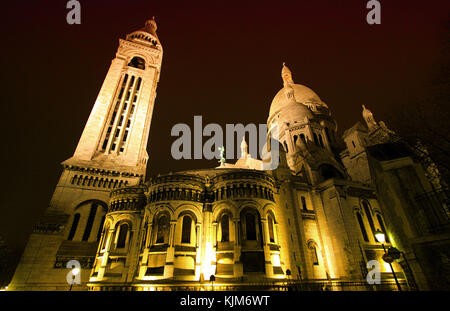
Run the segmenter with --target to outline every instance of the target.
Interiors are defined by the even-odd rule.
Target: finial
[[[286,66],[285,62],[283,62],[283,66],[281,74],[283,81],[284,86],[285,86],[290,83],[293,84],[294,84],[294,82],[292,78],[292,74],[288,67]]]
[[[157,26],[156,21],[154,16],[153,15],[152,19],[147,20],[145,23],[145,28],[151,32],[151,31],[156,32],[157,28]]]
[[[245,136],[242,137],[241,146],[242,146],[246,145],[244,146],[248,145],[246,143]]]
[[[245,134],[242,139],[241,146],[241,158],[246,158],[247,156],[248,151],[247,148],[247,144],[245,138]]]
[[[364,104],[362,106],[363,110],[362,115],[369,129],[375,128],[377,126],[377,122],[374,119],[372,112],[368,109],[366,108]]]
[[[372,115],[372,112],[368,109],[366,107],[363,103],[362,105],[363,111],[363,116]]]

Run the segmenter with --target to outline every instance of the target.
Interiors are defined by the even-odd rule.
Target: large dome
[[[283,103],[283,107],[280,112],[278,122],[286,122],[290,124],[292,124],[296,122],[300,122],[304,121],[306,116],[309,120],[313,118],[313,114],[310,109],[309,109],[304,105],[300,103],[292,102],[288,102],[284,104]]]
[[[304,85],[298,84],[290,84],[294,91],[294,96],[298,106],[299,106],[299,109],[304,110],[302,106],[307,106],[307,107],[320,105],[321,106],[326,106],[322,102],[318,95],[312,90]],[[272,101],[269,114],[270,118],[274,114],[281,110],[286,105],[287,101],[284,90],[284,88],[277,93]],[[292,109],[292,107],[289,108]]]

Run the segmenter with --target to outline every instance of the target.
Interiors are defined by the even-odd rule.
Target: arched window
[[[365,213],[369,223],[370,227],[372,231],[372,234],[374,234],[376,230],[375,229],[375,228],[371,212],[370,207],[367,201],[365,200],[363,200],[362,203],[364,210]]]
[[[167,243],[167,238],[169,226],[169,221],[167,216],[165,215],[163,215],[159,217],[157,224],[157,232],[156,243]]]
[[[315,242],[312,241],[308,243],[308,247],[310,251],[311,261],[313,265],[319,265],[319,263],[317,251],[317,246]]]
[[[305,210],[307,210],[306,200],[304,196],[301,196],[301,201],[303,210],[307,211]]]
[[[128,229],[129,227],[127,223],[123,223],[125,224],[120,225],[119,229],[119,233],[118,237],[117,244],[116,248],[124,248],[126,244],[126,241],[128,233]]]
[[[133,67],[140,69],[145,69],[145,60],[143,58],[139,57],[133,57],[133,58],[128,65],[128,66]]]
[[[359,211],[358,213],[357,211],[356,215],[360,228],[362,234],[364,239],[364,241],[369,242],[368,236],[366,231],[362,217]]]
[[[284,148],[286,152],[287,154],[288,152],[288,147],[286,142],[284,142]]]
[[[245,215],[246,231],[246,239],[249,240],[256,240],[256,226],[255,215],[251,214],[253,213],[248,213]]]
[[[294,146],[298,138],[297,134],[296,136],[295,134],[293,138],[294,142]]]
[[[223,215],[221,219],[220,226],[221,224],[221,241],[224,242],[228,242],[229,240],[229,216],[227,215]]]
[[[181,244],[182,243],[190,243],[191,241],[191,229],[192,221],[191,217],[186,215],[186,216],[183,217],[182,230]]]
[[[319,145],[319,143],[318,138],[316,133],[313,133],[314,144],[315,143],[318,147]]]
[[[328,127],[325,127],[326,138],[327,138],[330,143],[331,141],[331,137],[330,136]]]
[[[385,234],[385,238],[387,243],[390,243],[386,229],[382,218],[380,214],[376,213],[378,214],[376,216],[378,221],[381,228],[381,231]]]
[[[78,224],[79,223],[80,215],[79,213],[78,213],[74,215],[73,222],[69,233],[68,240],[72,241],[75,235]]]
[[[302,143],[306,144],[306,139],[304,134],[302,134],[304,133],[300,134],[300,139],[304,142]]]
[[[103,226],[105,221],[105,216],[103,216],[101,220],[97,234],[97,241],[100,241],[101,235],[103,230]]]
[[[98,205],[97,203],[92,203],[90,211],[88,218],[83,236],[82,241],[88,241],[92,228],[94,222],[97,209]]]
[[[272,244],[273,243],[275,242],[274,225],[274,220],[272,216],[270,214],[268,217],[268,224],[269,236],[269,240]]]
[[[323,139],[321,134],[318,135],[319,139],[319,142],[321,147],[324,147]]]

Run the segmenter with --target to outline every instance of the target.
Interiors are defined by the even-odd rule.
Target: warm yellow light
[[[385,235],[382,231],[378,230],[375,233],[375,237],[377,241],[377,242],[382,243],[386,242],[385,241]]]
[[[161,277],[155,276],[145,276],[141,278],[143,279],[141,280],[156,280],[161,279]]]
[[[391,268],[389,263],[384,262],[385,271],[388,272],[392,272]]]
[[[79,274],[80,273],[80,269],[79,268],[76,268],[72,269],[72,274],[75,276]]]
[[[276,255],[273,255],[272,258],[273,266],[275,266],[279,267],[281,265],[280,261],[280,257],[277,253]]]
[[[205,261],[202,268],[203,272],[203,275],[205,280],[209,280],[211,275],[215,274],[215,266],[210,263],[215,262],[215,258],[212,247],[210,243],[207,243],[205,250]]]

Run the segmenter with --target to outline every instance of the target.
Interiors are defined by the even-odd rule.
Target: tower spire
[[[283,62],[283,66],[282,69],[281,74],[283,81],[284,86],[286,87],[287,84],[294,84],[294,82],[292,78],[292,74],[290,70],[285,64],[285,62]]]
[[[247,148],[247,144],[245,138],[245,134],[242,139],[241,146],[241,158],[247,158],[248,151]]]
[[[157,37],[156,32],[157,28],[157,24],[154,16],[150,19],[146,20],[145,25],[141,30],[142,30],[155,36],[156,37]]]
[[[375,120],[374,119],[372,112],[368,109],[366,108],[364,104],[363,103],[362,108],[363,108],[362,115],[369,129],[371,129],[377,127],[377,124]]]

